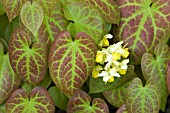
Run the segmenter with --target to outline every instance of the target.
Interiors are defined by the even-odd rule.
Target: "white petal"
[[[97,75],[100,77],[108,76],[110,74],[106,71],[103,71],[99,74]]]
[[[112,75],[110,76],[121,77],[119,73],[115,73]]]
[[[121,63],[115,60],[112,61],[114,65],[119,66],[120,64]]]
[[[127,65],[128,62],[129,64],[129,59],[126,59],[122,61],[121,64],[123,65]]]
[[[109,39],[113,38],[113,35],[109,34],[105,34],[107,35],[103,36]]]
[[[110,76],[104,76],[103,79],[104,82],[107,83],[107,81],[112,77]]]
[[[106,70],[109,70],[112,63],[113,62],[109,62],[105,65],[104,69]]]
[[[109,55],[106,55],[106,59],[105,62],[112,62],[113,56],[111,54],[107,54]]]
[[[124,69],[126,70],[128,67],[127,65],[123,65],[119,68]]]

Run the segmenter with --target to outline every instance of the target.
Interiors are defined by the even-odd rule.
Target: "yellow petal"
[[[113,59],[114,60],[120,60],[121,56],[121,55],[115,52],[112,53]]]
[[[103,44],[102,42],[103,47],[105,47],[109,46],[109,42],[107,38],[103,38]]]
[[[123,54],[122,55],[123,58],[127,58],[128,57],[130,53],[129,54],[128,48],[124,48],[126,49],[123,49],[125,53]]]
[[[102,63],[104,59],[103,60],[104,54],[102,52],[98,51],[97,50],[96,61],[98,63]]]
[[[114,82],[114,77],[113,76],[107,81],[110,82]]]
[[[99,71],[98,71],[94,69],[93,68],[92,75],[93,78],[98,78]]]
[[[121,75],[127,74],[126,73],[127,70],[123,69],[120,69],[119,72]]]

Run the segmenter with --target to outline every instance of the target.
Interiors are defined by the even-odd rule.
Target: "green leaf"
[[[39,35],[38,37],[40,42],[44,42],[50,45],[58,35],[61,31],[66,30],[68,25],[69,25],[69,21],[65,18],[63,9],[63,5],[62,3],[58,1],[58,2],[53,3],[54,5],[55,6],[51,9],[48,10],[52,10],[51,13],[51,15],[49,15],[45,14],[44,17],[42,25],[39,30]]]
[[[62,110],[66,111],[67,109],[68,102],[69,100],[67,96],[63,93],[55,86],[51,87],[50,87],[48,91],[48,92],[53,99],[55,103],[56,106]]]
[[[106,31],[106,26],[104,22],[104,20],[100,11],[94,6],[90,4],[87,4],[83,2],[66,2],[64,6],[64,14],[67,19],[74,22],[70,22],[70,23],[67,29],[70,33],[73,33],[70,35],[74,36],[79,32],[84,32],[91,36],[95,42],[97,44],[103,37]]]
[[[121,106],[124,104],[125,104],[125,98],[127,97],[125,97],[127,93],[127,91],[126,90],[129,85],[131,81],[129,82],[128,82],[124,84],[119,87],[112,90],[107,91],[103,92],[103,94],[105,98],[109,103],[115,107],[119,108]]]
[[[9,21],[10,22],[16,17],[20,14],[20,12],[22,5],[27,1],[25,0],[2,0],[4,5],[5,10],[7,14]]]
[[[42,112],[49,113],[54,113],[55,111],[55,105],[53,100],[50,96],[45,88],[41,87],[35,87],[30,94],[29,94],[25,91],[22,89],[17,89],[8,100],[6,103],[5,107],[7,112],[8,113],[14,113],[18,112],[27,113],[38,113]]]
[[[77,90],[70,99],[68,105],[67,109],[67,113],[109,113],[109,110],[107,105],[104,100],[100,99],[101,98],[96,98],[92,100],[90,96],[88,94],[81,90]]]
[[[139,78],[135,78],[128,87],[127,90],[127,94],[125,100],[125,102],[128,113],[159,113],[160,99],[159,89],[158,88],[156,84],[155,85],[155,81],[149,80],[147,82],[145,86],[143,88],[142,82]]]
[[[40,27],[41,27],[43,20],[44,15],[43,14],[43,10],[39,3],[34,2],[31,4],[32,3],[28,1],[22,6],[20,16],[21,16],[21,20],[22,22],[25,26],[26,27],[31,31],[34,36],[36,36]]]
[[[82,32],[80,32],[74,37],[76,37],[74,41],[72,39],[69,32],[68,31],[64,31],[60,33],[51,46],[49,54],[49,59],[48,59],[50,74],[53,81],[61,91],[67,95],[69,97],[73,94],[75,90],[81,87],[87,79],[92,71],[95,61],[94,61],[97,49],[97,48],[94,42],[91,38],[91,37],[86,34]]]
[[[0,104],[1,104],[7,100],[11,95],[13,91],[14,91],[20,86],[21,82],[20,77],[19,79],[18,75],[15,74],[11,66],[9,61],[9,57],[8,53],[4,55],[3,47],[0,41]]]
[[[120,27],[114,31],[112,32],[115,33],[115,39],[123,41],[128,44],[127,47],[129,47],[130,54],[130,58],[132,62],[132,63],[136,65],[141,63],[141,59],[143,54],[147,52],[153,54],[154,49],[159,42],[165,42],[169,39],[170,33],[170,12],[167,10],[170,9],[170,2],[166,0],[162,1],[163,0],[137,0],[139,1],[133,0],[116,0],[117,3],[120,9],[122,16],[121,22],[120,23]]]
[[[161,43],[157,45],[154,51],[154,56],[148,53],[145,53],[142,58],[142,62],[141,67],[142,65],[142,71],[144,75],[144,77],[146,80],[147,81],[148,79],[152,79],[159,87],[158,87],[161,93],[161,110],[164,111],[165,109],[168,93],[167,85],[166,81],[167,69],[167,65],[170,58],[170,50],[168,46],[164,43]]]
[[[116,112],[117,113],[128,113],[126,107],[125,103],[124,105],[123,105],[119,108],[118,109]]]
[[[22,88],[23,89],[29,93],[35,88],[33,87],[40,86],[41,86],[47,89],[50,85],[52,81],[50,76],[48,72],[47,73],[42,81],[37,84],[35,84],[35,85],[24,82],[23,82],[21,86]]]
[[[4,4],[3,6],[3,2],[4,1],[0,0],[0,15],[3,15],[5,13]]]
[[[166,78],[168,90],[170,94],[170,61],[168,61],[168,63],[167,67],[168,65],[167,69],[168,67],[167,72],[167,78]]]
[[[16,74],[18,74],[21,78],[22,80],[31,84],[36,84],[40,82],[44,77],[47,71],[47,47],[45,44],[41,43],[35,43],[33,44],[32,45],[30,36],[20,28],[17,28],[13,33],[9,43],[9,54],[10,62]]]
[[[1,104],[0,105],[0,113],[6,113],[5,107],[5,103]]]
[[[134,68],[136,68],[132,65],[128,65],[128,69],[126,74],[121,76],[121,77],[114,79],[116,80],[112,83],[107,83],[106,85],[104,81],[103,83],[103,78],[99,78],[95,79],[91,76],[90,77],[90,81],[89,92],[90,94],[95,93],[103,92],[105,91],[112,90],[126,83],[130,80],[131,80],[135,77],[136,77],[135,73],[134,72]]]

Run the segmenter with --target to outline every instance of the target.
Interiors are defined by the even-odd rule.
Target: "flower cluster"
[[[114,37],[110,34],[106,34],[103,39],[100,41],[98,45],[98,46],[102,49],[97,51],[96,60],[96,64],[92,72],[92,77],[94,78],[103,77],[103,80],[105,83],[110,82],[114,82],[114,77],[120,77],[120,75],[122,75],[126,74],[127,68],[128,68],[127,64],[129,63],[129,59],[126,58],[130,55],[129,54],[128,48],[125,48],[126,44],[123,48],[123,45],[122,47],[123,41],[121,41],[115,44],[111,45],[109,45],[109,43],[108,39],[112,39],[110,38]]]

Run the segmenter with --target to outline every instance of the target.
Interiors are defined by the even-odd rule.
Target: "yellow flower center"
[[[129,54],[128,48],[124,48],[126,49],[123,49],[125,53],[126,54],[122,54],[123,59],[124,58],[127,58],[128,57],[130,53]]]
[[[102,43],[103,47],[105,47],[109,46],[109,42],[107,38],[103,38],[103,45]]]
[[[99,71],[98,71],[94,69],[93,68],[92,75],[93,78],[98,78]]]
[[[114,60],[120,60],[121,56],[121,55],[115,52],[112,53],[113,59]]]
[[[99,51],[97,51],[96,60],[97,63],[102,63],[103,61],[104,54]]]
[[[114,82],[114,77],[113,76],[107,81],[110,82]]]
[[[121,75],[127,74],[126,73],[127,70],[123,69],[120,69],[119,72]]]

